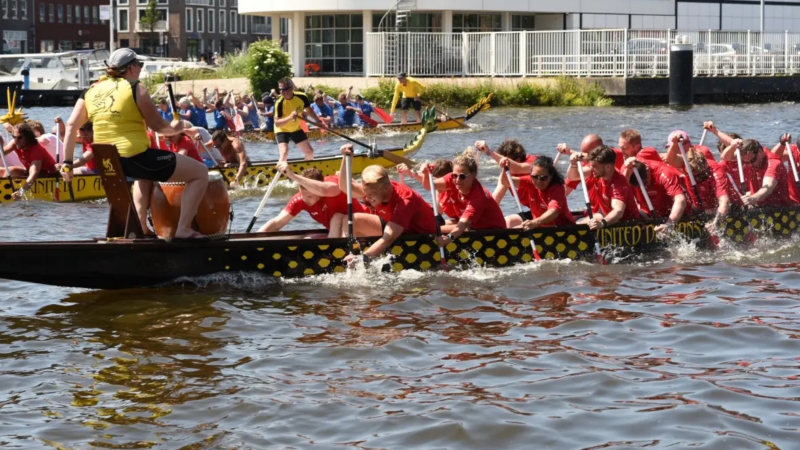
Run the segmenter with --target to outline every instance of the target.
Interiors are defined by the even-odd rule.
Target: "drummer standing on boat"
[[[414,108],[417,118],[417,122],[421,122],[421,95],[424,90],[424,86],[418,81],[412,77],[408,77],[404,71],[398,74],[392,102],[390,115],[393,116],[399,100],[401,105],[402,123],[403,125],[407,124],[407,111],[410,106]],[[402,99],[399,98],[402,93]]]
[[[290,139],[305,154],[305,160],[312,160],[314,153],[307,136],[301,125],[302,117],[310,117],[315,122],[322,125],[322,122],[314,111],[305,92],[295,92],[293,82],[290,78],[286,77],[279,81],[279,87],[281,94],[275,105],[275,136],[279,150],[279,161],[288,161],[289,143]]]
[[[13,128],[13,141],[3,146],[3,140],[0,136],[0,144],[5,155],[15,151],[23,167],[14,166],[8,167],[11,177],[22,177],[27,175],[26,181],[21,188],[11,196],[18,201],[32,186],[39,176],[55,176],[57,172],[54,159],[38,141],[30,124],[20,123]],[[0,177],[9,177],[4,168],[0,168]]]
[[[205,194],[208,182],[208,172],[206,166],[186,156],[149,147],[150,142],[146,130],[146,125],[163,136],[171,137],[179,133],[160,116],[144,85],[138,81],[143,65],[137,54],[128,48],[122,48],[113,52],[107,62],[107,78],[97,82],[81,95],[67,123],[64,164],[62,171],[65,181],[73,179],[72,162],[77,127],[90,120],[94,123],[95,142],[114,145],[119,153],[123,173],[128,177],[137,179],[133,191],[133,199],[142,227],[146,231],[147,215],[153,182],[186,182],[182,198],[182,208],[174,240],[194,240],[206,237],[191,228],[198,206]]]

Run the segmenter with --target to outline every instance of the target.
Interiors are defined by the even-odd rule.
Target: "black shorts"
[[[401,110],[407,110],[409,109],[409,105],[413,105],[414,110],[417,111],[421,111],[422,105],[421,101],[416,101],[412,98],[402,98],[401,101]]]
[[[301,129],[291,132],[279,132],[275,133],[275,136],[277,143],[288,143],[291,139],[296,145],[309,139],[308,138],[305,132]]]
[[[122,169],[126,177],[137,179],[165,182],[169,180],[175,172],[177,160],[176,154],[168,151],[157,149],[149,148],[144,152],[140,153],[131,157],[120,157]]]

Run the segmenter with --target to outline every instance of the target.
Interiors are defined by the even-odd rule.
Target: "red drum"
[[[226,184],[222,175],[217,172],[209,172],[209,181],[206,192],[199,206],[192,228],[206,235],[223,234],[227,229],[229,221],[230,201]],[[185,183],[156,183],[151,194],[150,209],[155,232],[162,238],[170,238],[174,237],[180,218],[182,196],[185,188]]]

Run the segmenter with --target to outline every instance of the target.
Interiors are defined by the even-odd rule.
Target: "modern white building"
[[[306,0],[294,2],[271,0],[239,0],[239,14],[272,17],[271,23],[278,23],[279,18],[288,19],[288,46],[297,76],[302,75],[307,63],[319,64],[321,74],[360,75],[365,73],[367,33],[386,31],[437,33],[609,29],[705,31],[709,30],[758,31],[761,27],[761,8],[759,0],[460,0]],[[770,32],[800,32],[800,0],[766,0],[764,16],[764,30]]]

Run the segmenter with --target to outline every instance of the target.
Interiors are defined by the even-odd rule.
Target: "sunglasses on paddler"
[[[531,175],[531,177],[533,180],[544,181],[548,180],[550,177],[550,175]]]
[[[467,174],[463,173],[457,174],[453,173],[453,178],[461,180],[464,180],[470,176],[472,174]]]

